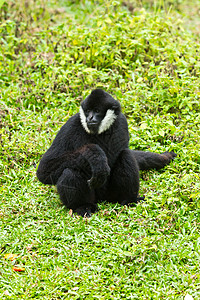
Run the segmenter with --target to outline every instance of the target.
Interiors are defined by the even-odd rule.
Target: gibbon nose
[[[87,118],[87,122],[90,123],[96,123],[96,121],[95,116],[91,113],[90,113]]]

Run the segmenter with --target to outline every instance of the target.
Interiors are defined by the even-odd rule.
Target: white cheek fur
[[[98,134],[100,134],[105,131],[109,129],[110,127],[114,122],[117,117],[117,116],[114,111],[115,110],[108,109],[105,116],[101,122],[98,130]],[[79,111],[81,123],[83,127],[86,131],[87,133],[91,134],[91,133],[87,125],[86,117],[82,108],[81,106]]]
[[[79,111],[81,123],[83,127],[86,131],[88,133],[90,133],[90,131],[87,125],[86,118],[86,117],[82,108],[81,106]]]
[[[114,111],[115,110],[108,109],[104,118],[101,122],[99,127],[98,134],[100,134],[105,131],[109,129],[110,127],[114,122],[117,117],[117,116]]]

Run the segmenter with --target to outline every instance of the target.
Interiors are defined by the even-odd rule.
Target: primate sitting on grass
[[[51,146],[42,157],[37,172],[37,177],[43,184],[56,185],[61,199],[66,206],[71,209],[79,215],[89,217],[91,213],[96,211],[98,202],[105,200],[111,202],[118,202],[123,205],[129,205],[138,201],[139,181],[139,170],[147,170],[152,168],[159,169],[170,163],[177,155],[173,152],[165,152],[161,154],[139,151],[133,151],[129,149],[129,135],[127,121],[121,110],[120,103],[109,94],[101,89],[95,89],[91,93],[81,104],[80,111],[69,119],[63,126],[58,133]]]

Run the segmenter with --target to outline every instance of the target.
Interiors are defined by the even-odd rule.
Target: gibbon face
[[[104,132],[110,128],[118,116],[121,110],[119,102],[114,99],[111,95],[102,90],[97,89],[92,92],[82,103],[79,112],[82,125],[86,132],[90,134],[100,134]]]

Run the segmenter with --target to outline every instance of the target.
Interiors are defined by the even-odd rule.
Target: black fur
[[[112,96],[100,89],[96,89],[81,103],[82,113],[82,120],[79,112],[71,117],[59,131],[51,146],[43,156],[40,162],[37,172],[37,177],[43,184],[56,185],[61,199],[66,206],[79,214],[83,216],[90,216],[97,208],[97,203],[103,200],[125,204],[130,204],[138,201],[139,183],[139,170],[147,170],[151,168],[160,169],[169,163],[176,155],[174,152],[166,152],[162,154],[158,154],[149,152],[133,151],[129,149],[129,137],[127,121],[125,117],[121,112],[120,104]],[[109,124],[109,128],[100,125],[107,112],[110,117],[106,123]]]

